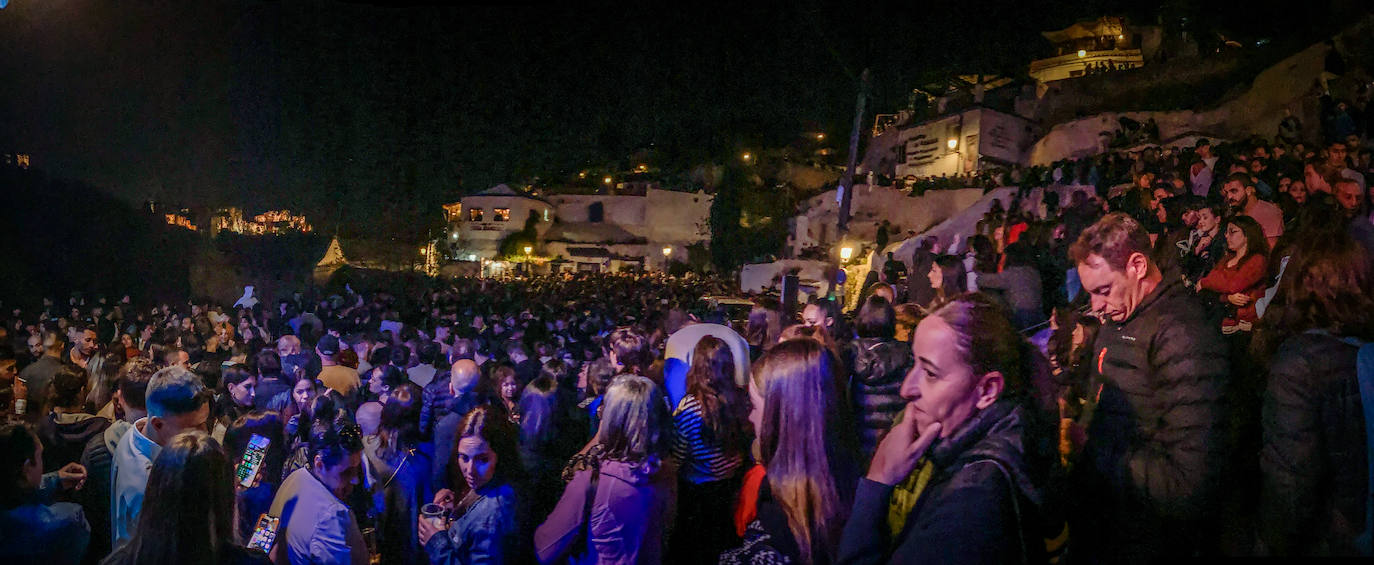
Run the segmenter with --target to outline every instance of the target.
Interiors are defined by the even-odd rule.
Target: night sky
[[[871,66],[875,84],[873,108],[889,113],[902,107],[912,86],[951,69],[1022,72],[1030,55],[1050,48],[1038,33],[1110,9],[1145,15],[1155,8],[1126,0],[1077,2],[975,0],[957,3],[912,3],[902,10],[867,13],[810,2],[713,6],[689,11],[655,7],[569,8],[560,6],[468,7],[425,5],[395,8],[366,3],[292,2],[11,0],[0,16],[0,149],[31,153],[34,166],[60,177],[86,181],[135,203],[151,197],[169,203],[303,209],[319,228],[349,232],[438,222],[437,204],[502,181],[558,183],[583,168],[630,167],[632,158],[669,169],[733,154],[741,147],[780,146],[809,131],[824,131],[840,147],[849,130],[858,73]],[[1162,4],[1186,13],[1202,3],[1191,0],[1167,0]]]

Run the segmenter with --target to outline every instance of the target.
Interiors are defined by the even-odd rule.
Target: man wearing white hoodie
[[[144,498],[144,492],[152,465],[163,445],[182,431],[193,430],[204,430],[209,413],[209,394],[197,375],[178,365],[160,370],[152,376],[146,390],[147,416],[134,422],[132,426],[119,441],[113,458],[111,513],[112,548],[117,549],[130,539],[136,527]]]

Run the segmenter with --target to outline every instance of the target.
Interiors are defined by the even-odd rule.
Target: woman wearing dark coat
[[[1260,462],[1261,483],[1258,531],[1264,554],[1275,556],[1338,556],[1369,555],[1369,548],[1358,549],[1355,537],[1363,530],[1369,498],[1366,435],[1357,368],[1358,345],[1374,341],[1374,270],[1364,249],[1338,227],[1330,233],[1305,238],[1299,243],[1258,332],[1256,350],[1262,355],[1269,351],[1267,383],[1263,396]]]
[[[895,311],[886,299],[880,296],[870,296],[861,309],[855,324],[859,339],[851,343],[849,357],[855,361],[850,377],[849,396],[860,437],[860,448],[866,460],[871,457],[879,442],[905,404],[900,395],[901,382],[913,364],[910,346],[895,340]]]
[[[855,495],[854,506],[841,538],[838,563],[857,564],[898,563],[1044,563],[1050,555],[1045,540],[1056,538],[1063,529],[1049,485],[1058,463],[1050,437],[1054,434],[1042,395],[1036,393],[1034,352],[990,298],[980,294],[966,294],[939,308],[918,325],[912,348],[917,364],[902,384],[902,397],[908,401],[901,419],[885,437]]]

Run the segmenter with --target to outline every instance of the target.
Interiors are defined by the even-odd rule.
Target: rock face
[[[1195,132],[1237,139],[1256,135],[1273,138],[1286,108],[1301,119],[1306,126],[1315,127],[1318,108],[1312,87],[1322,72],[1327,49],[1324,44],[1318,43],[1281,61],[1257,75],[1247,90],[1213,109],[1201,111],[1184,110],[1161,112],[1109,112],[1057,124],[1030,149],[1030,165],[1043,165],[1064,159],[1075,159],[1101,153],[1105,148],[1100,134],[1118,130],[1118,119],[1124,117],[1143,122],[1153,117],[1158,125],[1161,139],[1165,140]],[[1353,36],[1373,27],[1368,20],[1346,31],[1346,36]]]
[[[880,223],[885,220],[889,222],[890,237],[893,242],[907,237],[907,231],[918,233],[965,209],[983,197],[983,189],[964,189],[929,191],[921,196],[910,196],[907,191],[891,187],[864,185],[856,185],[851,205],[851,215],[848,238],[858,243],[854,246],[857,256],[863,243],[875,241]],[[802,207],[803,213],[790,219],[788,246],[794,257],[800,254],[804,249],[817,246],[829,246],[836,243],[836,227],[838,216],[837,190],[831,190],[808,199]]]

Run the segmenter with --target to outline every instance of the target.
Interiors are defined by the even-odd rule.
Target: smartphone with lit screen
[[[269,438],[253,433],[242,459],[236,469],[236,476],[240,485],[246,488],[251,487],[263,463],[266,451],[270,443]]]
[[[266,513],[262,513],[248,543],[248,547],[258,549],[266,553],[270,554],[276,537],[279,524],[279,518]]]

